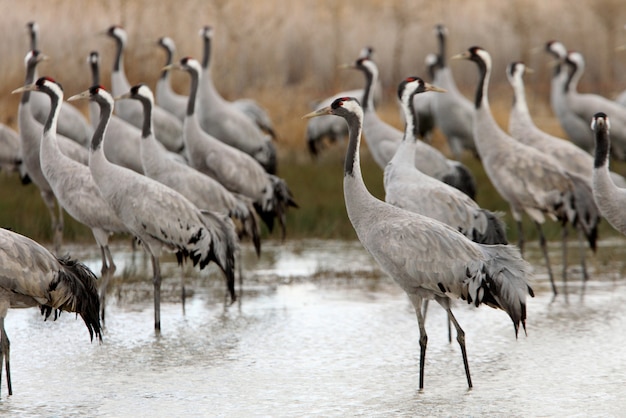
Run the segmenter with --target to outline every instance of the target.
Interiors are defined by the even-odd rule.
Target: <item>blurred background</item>
[[[490,99],[496,120],[506,129],[513,92],[505,79],[505,67],[510,61],[521,60],[536,71],[526,77],[527,97],[531,112],[538,126],[559,136],[563,134],[549,106],[550,60],[546,53],[532,51],[553,39],[562,41],[566,47],[583,52],[587,66],[578,91],[598,93],[613,98],[626,87],[626,52],[616,52],[616,47],[626,43],[626,6],[622,0],[541,1],[537,0],[480,1],[444,0],[433,2],[414,0],[303,0],[286,2],[281,0],[183,0],[172,1],[124,0],[23,0],[19,2],[0,0],[0,121],[15,128],[19,97],[9,93],[24,83],[24,55],[30,46],[26,23],[36,21],[40,29],[40,49],[52,59],[39,66],[39,74],[52,77],[63,85],[67,97],[89,87],[91,78],[86,60],[90,51],[97,50],[101,56],[103,85],[108,86],[115,44],[102,33],[111,25],[120,24],[129,34],[124,66],[131,85],[144,81],[153,88],[166,56],[156,43],[159,37],[169,36],[177,43],[177,58],[185,56],[201,57],[202,40],[198,32],[206,24],[215,29],[212,56],[213,79],[218,90],[227,99],[253,98],[268,110],[278,133],[279,174],[287,179],[303,209],[290,213],[290,223],[301,222],[296,217],[309,216],[314,224],[321,210],[318,201],[308,196],[321,179],[323,160],[314,165],[305,150],[305,121],[300,117],[311,110],[310,103],[339,91],[363,86],[363,76],[357,72],[336,69],[340,64],[354,61],[362,47],[368,45],[374,48],[383,88],[383,99],[377,110],[385,121],[402,128],[395,92],[399,80],[409,75],[426,76],[424,60],[427,53],[436,52],[435,24],[442,23],[449,27],[448,52],[451,56],[477,44],[488,50],[494,61]],[[341,193],[341,152],[335,148],[328,164],[339,169],[328,174],[334,191],[322,191],[339,206],[334,213],[346,222]],[[450,64],[460,90],[471,98],[477,78],[476,67],[466,62],[452,60]],[[508,210],[486,180],[479,185],[478,200],[484,208]],[[382,172],[364,156],[363,162],[366,179],[373,193],[380,195],[382,188]],[[189,82],[185,73],[173,72],[174,90],[187,95]],[[3,207],[24,202],[3,185]],[[338,225],[311,226],[320,236]],[[435,135],[434,144],[450,155],[443,138]],[[467,162],[475,172],[482,169],[479,163]],[[5,224],[27,222],[10,218]]]

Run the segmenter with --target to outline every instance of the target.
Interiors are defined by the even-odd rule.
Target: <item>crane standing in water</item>
[[[83,264],[69,258],[57,258],[44,247],[27,237],[5,229],[0,229],[0,381],[4,364],[9,395],[12,395],[12,388],[10,370],[10,343],[5,329],[4,322],[9,308],[27,308],[39,306],[46,320],[53,311],[55,320],[60,311],[76,312],[84,320],[92,340],[94,335],[101,341],[102,339],[99,315],[99,301],[95,275]]]

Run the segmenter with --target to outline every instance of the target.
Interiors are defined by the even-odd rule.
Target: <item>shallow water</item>
[[[418,391],[419,332],[413,309],[405,294],[381,272],[358,242],[318,241],[314,240],[265,243],[261,260],[246,251],[244,288],[238,304],[225,304],[225,287],[221,275],[214,266],[203,272],[175,265],[175,258],[163,257],[162,333],[157,337],[153,329],[152,289],[148,277],[150,264],[140,250],[133,255],[129,243],[118,243],[114,249],[118,269],[109,294],[104,343],[90,343],[83,322],[66,313],[56,321],[43,322],[36,309],[9,311],[6,327],[11,341],[11,364],[14,396],[8,397],[3,376],[0,415],[45,416],[436,416],[622,416],[626,408],[626,332],[624,328],[626,289],[623,277],[625,240],[603,240],[597,256],[588,257],[592,279],[581,297],[578,267],[571,265],[568,302],[561,294],[554,302],[536,246],[529,246],[527,256],[537,268],[533,284],[537,296],[528,303],[528,335],[516,340],[510,319],[504,312],[485,307],[474,309],[459,301],[453,311],[466,333],[468,355],[474,388],[468,391],[458,343],[448,344],[445,312],[433,303],[428,313],[427,330],[429,334],[424,391]],[[98,272],[99,260],[96,248],[69,246],[68,251]],[[555,273],[560,278],[560,251],[558,243],[550,244]],[[184,314],[180,300],[181,276],[193,293],[187,300]]]

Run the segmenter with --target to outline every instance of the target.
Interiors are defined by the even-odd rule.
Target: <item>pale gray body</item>
[[[488,88],[492,67],[491,55],[480,47],[472,47],[466,52],[455,57],[471,60],[478,65],[480,76],[476,93],[474,130],[477,148],[485,170],[496,190],[509,204],[519,232],[519,247],[523,249],[523,235],[521,227],[521,219],[524,212],[534,221],[540,233],[540,243],[544,256],[554,295],[558,293],[553,278],[547,248],[547,244],[541,228],[546,215],[562,223],[564,236],[563,250],[565,259],[565,239],[567,231],[565,224],[569,222],[584,232],[594,249],[597,235],[598,215],[587,182],[578,176],[568,173],[557,160],[533,147],[521,143],[502,130],[493,118],[488,101]],[[563,282],[567,279],[566,263],[563,262]]]
[[[420,389],[423,388],[424,362],[427,340],[422,305],[423,299],[435,299],[447,312],[457,331],[457,336],[463,356],[468,386],[472,387],[465,347],[464,333],[450,310],[451,299],[461,297],[477,306],[482,303],[505,310],[513,321],[516,333],[520,323],[525,327],[525,298],[527,293],[533,294],[527,282],[530,267],[520,256],[519,251],[515,247],[499,245],[489,246],[478,244],[469,240],[461,233],[438,221],[391,205],[374,198],[367,190],[361,174],[359,152],[363,112],[355,99],[337,100],[331,107],[322,109],[309,115],[314,116],[333,114],[345,117],[350,127],[350,141],[346,158],[343,183],[346,207],[348,215],[360,241],[381,267],[407,294],[414,306],[420,329]],[[493,281],[494,286],[486,285],[486,281]]]

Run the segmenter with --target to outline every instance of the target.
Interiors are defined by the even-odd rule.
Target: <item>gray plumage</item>
[[[367,77],[362,101],[365,115],[363,125],[364,135],[373,158],[383,170],[394,155],[403,136],[403,132],[381,120],[377,115],[371,95],[371,89],[378,77],[378,68],[372,60],[367,58],[360,58],[350,67],[360,70]],[[415,164],[416,168],[426,174],[436,178],[462,191],[472,198],[476,196],[476,187],[475,180],[469,169],[459,162],[447,159],[440,151],[422,141],[416,143]]]
[[[417,130],[415,113],[412,107],[414,102],[413,96],[429,91],[438,92],[438,87],[433,86],[416,77],[410,77],[401,82],[398,88],[398,95],[406,121],[406,126],[403,139],[397,149],[396,153],[384,170],[385,201],[395,206],[435,219],[448,225],[460,232],[473,241],[485,244],[507,244],[506,231],[501,215],[483,209],[467,195],[459,190],[423,173],[416,168],[413,160],[417,139]]]
[[[447,64],[447,49],[446,40],[448,31],[446,27],[440,24],[435,26],[435,33],[439,44],[438,63],[434,68],[434,74],[433,83],[447,90],[447,95],[433,95],[433,111],[435,124],[445,136],[449,146],[456,159],[460,158],[464,150],[470,151],[474,155],[478,155],[474,139],[473,120],[473,104],[459,90],[454,79],[451,68]]]
[[[578,146],[589,153],[593,148],[593,139],[588,130],[588,123],[582,120],[570,111],[566,102],[566,91],[568,87],[569,79],[569,74],[568,67],[564,62],[568,51],[560,41],[548,41],[545,46],[545,51],[555,59],[553,74],[551,80],[550,101],[553,111],[557,117],[561,127],[571,141]]]
[[[39,189],[44,202],[49,210],[54,237],[53,241],[55,252],[60,251],[63,232],[63,212],[61,206],[57,204],[52,190],[41,170],[40,161],[40,144],[44,126],[33,117],[30,106],[31,91],[23,91],[18,109],[18,122],[20,142],[20,151],[26,171],[30,179]],[[87,165],[89,157],[87,149],[75,142],[63,136],[57,135],[59,146],[63,153],[73,159]],[[37,64],[47,57],[36,50],[27,52],[25,59],[26,69],[25,86],[33,83]],[[17,89],[12,93],[20,93],[23,89]],[[58,211],[58,215],[54,212]]]
[[[19,134],[10,127],[4,124],[0,123],[0,170],[7,172],[19,172],[21,178],[23,183],[26,184],[30,182],[25,169],[20,151],[20,143]]]
[[[592,189],[593,157],[587,152],[568,141],[550,135],[539,129],[532,120],[525,97],[523,76],[526,71],[525,65],[520,62],[513,62],[507,68],[507,77],[514,91],[514,99],[509,121],[509,131],[512,137],[525,144],[537,149],[543,153],[552,157],[566,171],[573,182],[574,187],[577,215],[575,219],[571,220],[572,225],[579,229],[579,237],[583,283],[589,278],[586,266],[584,244],[582,240],[582,235],[586,235],[592,249],[595,251],[600,213],[594,201]],[[626,185],[626,180],[616,173],[611,173],[616,182]],[[564,260],[564,275],[566,264]],[[566,245],[565,239],[562,245]]]
[[[104,149],[105,154],[108,160],[113,163],[133,170],[139,173],[143,174],[143,170],[140,156],[141,130],[123,119],[116,115],[112,115],[105,134]],[[99,54],[93,50],[89,55],[88,62],[91,70],[92,80],[92,85],[100,85]],[[96,102],[89,102],[89,107],[90,119],[94,129],[96,128],[99,118],[99,108]]]
[[[202,269],[213,260],[225,274],[228,289],[232,300],[236,299],[234,288],[234,255],[237,243],[234,228],[231,220],[219,214],[200,210],[181,194],[163,184],[123,167],[110,163],[103,152],[102,143],[107,125],[113,110],[113,97],[100,86],[94,86],[88,90],[67,100],[85,99],[94,100],[100,105],[101,113],[100,120],[91,143],[89,167],[95,182],[102,195],[131,233],[139,239],[152,260],[155,314],[155,329],[160,331],[160,293],[161,277],[159,259],[162,248],[176,253],[179,264],[188,258]]]
[[[231,103],[257,125],[261,130],[269,135],[276,140],[277,136],[273,123],[268,113],[256,100],[249,98],[239,98]]]
[[[54,311],[54,320],[63,311],[74,312],[82,317],[93,341],[94,334],[99,341],[103,340],[99,316],[99,303],[95,276],[86,266],[68,257],[58,258],[37,242],[17,233],[4,229],[0,229],[0,376],[2,372],[2,366],[6,365],[8,393],[12,396],[12,386],[10,372],[10,345],[5,328],[5,318],[9,308],[29,308],[39,306],[42,314],[46,320]]]
[[[240,237],[246,236],[252,239],[258,256],[260,254],[260,234],[252,201],[247,197],[233,194],[218,182],[212,178],[189,166],[177,163],[168,157],[166,151],[153,135],[152,124],[152,111],[154,104],[154,97],[148,86],[141,84],[132,87],[130,91],[121,97],[138,100],[143,104],[145,121],[143,127],[140,154],[144,172],[147,176],[177,191],[186,197],[199,208],[228,215],[235,223]]]
[[[187,101],[187,96],[175,92],[171,84],[170,71],[162,70],[159,78],[156,84],[155,93],[157,105],[172,113],[182,122],[185,116]],[[176,45],[172,38],[168,37],[160,37],[157,43],[165,52],[166,56],[165,65],[171,65],[176,52]]]
[[[597,224],[597,220],[587,218],[583,215],[593,209],[587,206],[589,202],[579,199],[584,195],[587,185],[581,178],[567,173],[554,158],[534,148],[517,141],[501,129],[493,118],[488,101],[488,86],[492,69],[491,55],[481,47],[470,47],[468,51],[454,57],[473,61],[477,64],[479,71],[479,80],[476,91],[474,129],[477,148],[487,175],[498,192],[509,204],[519,232],[519,247],[523,250],[524,241],[521,226],[521,219],[524,212],[534,221],[540,234],[540,242],[554,294],[558,293],[554,282],[547,250],[547,245],[541,226],[544,222],[546,215],[555,220],[559,220],[563,225],[568,222],[583,229],[593,249],[598,230],[592,227]],[[565,263],[562,277],[566,279]]]
[[[613,127],[612,134],[612,146],[611,148],[613,156],[622,161],[626,160],[626,108],[611,100],[596,94],[586,93],[579,93],[577,90],[578,83],[584,72],[585,64],[584,58],[581,53],[573,51],[569,51],[565,59],[565,63],[570,69],[570,76],[567,85],[566,98],[565,102],[569,111],[579,119],[582,124],[587,125],[597,111],[601,110],[611,115],[611,122]],[[585,132],[589,137],[589,141],[593,143],[593,137],[587,128]]]
[[[525,64],[520,62],[513,62],[507,68],[507,76],[514,92],[514,100],[509,119],[509,132],[512,137],[525,144],[538,149],[544,153],[552,156],[561,163],[568,172],[575,173],[588,180],[590,186],[593,169],[593,156],[571,142],[549,134],[537,127],[532,119],[526,100],[523,77],[527,70]],[[615,172],[611,172],[611,176],[614,182],[622,187],[626,187],[626,179]]]
[[[91,228],[95,238],[101,249],[106,252],[107,258],[102,260],[103,272],[107,267],[107,262],[113,265],[112,257],[108,247],[108,236],[112,233],[124,233],[128,231],[109,205],[103,198],[93,179],[88,166],[79,163],[64,155],[59,148],[55,129],[58,118],[59,105],[63,99],[63,92],[60,86],[51,79],[41,78],[30,88],[49,94],[52,102],[51,113],[46,123],[42,137],[40,158],[42,170],[60,203],[68,213],[78,221]]]
[[[285,181],[277,176],[267,173],[260,164],[248,154],[217,139],[202,129],[197,116],[196,107],[196,97],[198,93],[198,88],[202,75],[202,68],[197,60],[188,57],[181,59],[180,63],[170,67],[188,72],[190,76],[190,92],[186,117],[184,123],[184,138],[187,155],[191,166],[215,179],[230,191],[250,198],[253,202],[255,209],[270,231],[272,232],[275,218],[280,222],[283,240],[286,233],[285,225],[287,208],[297,206]]]
[[[42,77],[35,83],[24,87],[28,90],[41,92],[49,96],[51,111],[43,131],[40,148],[40,158],[41,170],[52,189],[58,202],[74,219],[90,228],[101,252],[102,263],[101,268],[102,279],[101,296],[102,320],[104,320],[104,310],[106,289],[110,278],[114,273],[116,268],[108,243],[109,236],[114,233],[128,233],[127,229],[109,205],[103,198],[91,175],[89,167],[73,160],[63,154],[59,148],[56,131],[60,107],[63,100],[63,91],[61,86],[52,79]]]
[[[609,166],[609,159],[611,143],[610,134],[610,123],[609,118],[604,112],[599,112],[594,115],[591,124],[591,129],[593,130],[595,139],[595,156],[593,174],[592,178],[594,198],[604,218],[618,231],[626,235],[626,216],[624,216],[624,209],[626,206],[626,189],[616,186],[610,175]]]
[[[306,115],[310,117],[332,114],[345,118],[350,128],[350,138],[346,156],[343,181],[345,202],[348,215],[360,241],[385,272],[390,275],[407,294],[415,309],[420,330],[420,390],[424,385],[424,363],[427,341],[422,305],[423,299],[435,299],[447,312],[457,331],[457,338],[462,352],[468,386],[472,387],[465,345],[464,333],[450,310],[451,299],[461,298],[477,306],[484,304],[506,311],[512,319],[517,336],[520,323],[525,330],[526,306],[526,294],[534,295],[528,283],[530,267],[522,258],[515,247],[502,245],[488,246],[473,242],[454,229],[438,221],[391,205],[375,198],[368,191],[363,181],[360,166],[359,150],[364,114],[358,102],[355,98],[337,99],[331,106]]]
[[[176,118],[176,116],[162,108],[157,106],[154,110],[154,116],[155,134],[158,140],[170,151],[179,153],[183,150],[182,133],[182,122]],[[123,55],[127,40],[127,33],[121,26],[111,26],[105,33],[116,42],[116,53],[111,74],[111,90],[113,95],[118,96],[127,92],[131,86],[126,76],[124,68]],[[127,100],[116,103],[115,110],[116,114],[137,128],[141,128],[143,121],[143,110],[141,106],[137,101]]]
[[[204,131],[223,142],[248,154],[261,164],[268,173],[275,174],[277,170],[277,160],[276,149],[270,136],[264,133],[240,110],[230,102],[224,99],[214,85],[211,70],[211,54],[213,30],[210,26],[206,26],[199,32],[203,39],[202,79],[198,93],[198,117],[200,125]]]
[[[85,147],[88,146],[93,130],[83,113],[78,109],[68,103],[64,103],[61,107],[57,129],[58,133],[76,142]],[[39,123],[43,125],[48,117],[50,110],[50,102],[47,96],[38,92],[31,94],[30,105],[33,116]],[[27,25],[31,42],[30,50],[38,50],[39,25],[35,22],[29,22]],[[32,80],[38,79],[36,71]]]

